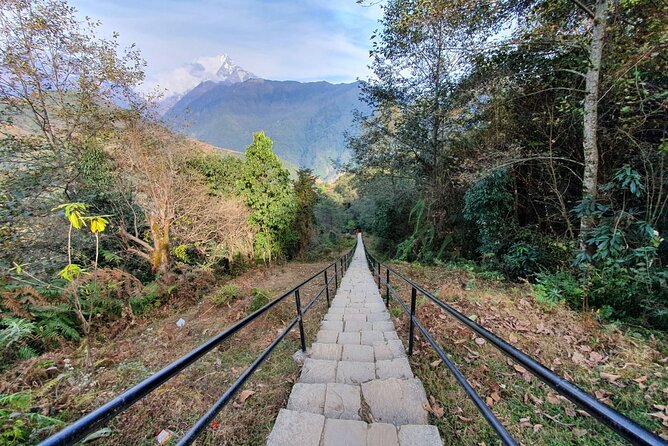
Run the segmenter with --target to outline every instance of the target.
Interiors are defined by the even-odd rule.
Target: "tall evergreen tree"
[[[256,132],[253,136],[253,142],[246,148],[246,158],[238,185],[239,189],[251,210],[250,222],[258,227],[258,233],[255,242],[256,252],[263,261],[270,261],[278,254],[285,252],[295,241],[295,235],[292,226],[295,216],[296,204],[288,170],[284,169],[280,160],[272,150],[273,142],[262,132]]]

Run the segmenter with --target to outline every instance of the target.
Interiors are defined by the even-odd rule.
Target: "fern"
[[[7,350],[11,345],[20,341],[33,334],[36,327],[34,323],[20,318],[9,317],[1,320],[0,323],[6,327],[0,331],[0,350]]]
[[[11,394],[0,396],[0,406],[6,407],[10,409],[21,410],[28,410],[30,406],[31,398],[30,392],[19,392]]]
[[[29,346],[22,346],[18,349],[17,353],[17,357],[22,360],[24,360],[36,357],[39,355],[37,351],[33,348]]]
[[[48,339],[53,339],[61,337],[70,340],[80,340],[80,335],[78,329],[78,325],[71,309],[67,304],[61,304],[56,306],[42,307],[35,307],[33,310],[36,316],[36,320],[40,333],[41,337]]]

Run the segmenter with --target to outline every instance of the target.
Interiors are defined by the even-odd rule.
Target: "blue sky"
[[[113,31],[119,31],[122,45],[137,44],[148,64],[146,72],[148,81],[177,67],[200,57],[226,53],[239,65],[263,78],[281,80],[347,82],[366,77],[371,34],[377,27],[381,12],[379,6],[364,7],[352,0],[81,0],[70,0],[70,4],[78,9],[81,16],[87,16],[102,21],[102,33],[109,37]]]

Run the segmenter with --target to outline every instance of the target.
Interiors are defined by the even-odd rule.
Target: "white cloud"
[[[186,2],[174,0],[71,0],[72,4],[80,10],[82,15],[89,15],[103,22],[103,31],[109,36],[112,30],[120,31],[123,44],[136,42],[148,63],[147,84],[169,84],[177,90],[192,81],[188,69],[174,70],[194,60],[216,54],[229,54],[239,65],[263,78],[283,80],[323,80],[350,81],[367,75],[369,38],[380,15],[380,7],[362,7],[353,0],[196,0]]]

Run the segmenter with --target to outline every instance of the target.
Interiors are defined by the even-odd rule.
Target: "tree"
[[[251,210],[249,221],[259,229],[255,241],[256,253],[265,261],[270,261],[278,254],[284,253],[295,241],[295,235],[292,228],[295,216],[296,203],[288,171],[283,168],[280,160],[272,150],[272,141],[261,132],[255,132],[253,136],[253,142],[246,148],[246,159],[241,177],[238,183],[238,188]]]
[[[50,209],[57,203],[80,199],[80,191],[88,188],[81,184],[84,176],[82,165],[88,153],[101,150],[117,131],[119,122],[134,108],[142,106],[132,89],[142,81],[144,62],[134,46],[121,52],[115,35],[110,39],[99,38],[95,33],[99,23],[90,20],[78,21],[73,8],[63,0],[4,0],[0,4],[0,153],[2,158],[3,188],[9,205],[2,212],[2,226],[11,227],[10,242],[14,249],[2,253],[6,259],[22,261],[18,257],[35,261],[54,248],[54,240],[48,228],[52,226]]]
[[[299,169],[297,173],[297,179],[294,185],[294,190],[296,201],[296,211],[294,227],[299,239],[298,255],[303,255],[314,233],[314,210],[318,200],[318,195],[315,187],[316,179],[310,169]]]

